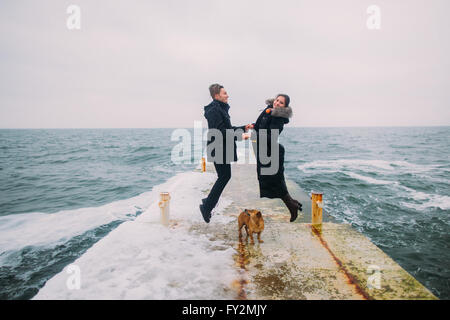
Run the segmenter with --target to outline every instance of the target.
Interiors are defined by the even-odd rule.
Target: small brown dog
[[[250,210],[246,209],[242,212],[241,212],[238,218],[238,222],[239,228],[238,227],[239,236],[239,240],[242,241],[242,235],[241,230],[244,225],[247,233],[246,242],[250,235],[251,240],[251,244],[254,244],[253,233],[258,233],[258,239],[259,243],[263,243],[260,237],[261,233],[264,229],[264,221],[261,212],[258,210]]]

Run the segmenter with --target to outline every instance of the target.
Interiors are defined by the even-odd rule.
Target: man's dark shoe
[[[202,214],[203,218],[206,223],[209,223],[210,222],[211,214],[209,211],[208,213],[206,209],[205,209],[203,204],[202,203],[199,207]]]

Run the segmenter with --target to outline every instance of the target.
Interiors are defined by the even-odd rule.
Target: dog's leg
[[[245,225],[246,235],[246,241],[248,241],[249,235],[249,230],[247,225]]]
[[[258,235],[258,239],[259,243],[263,243],[265,241],[261,240],[260,236],[261,234],[261,232],[257,232],[259,233],[256,235]]]
[[[239,223],[238,227],[239,241],[242,241],[242,234],[241,230],[243,226],[243,224]]]
[[[253,232],[254,231],[250,230],[250,234],[251,244],[254,244]]]

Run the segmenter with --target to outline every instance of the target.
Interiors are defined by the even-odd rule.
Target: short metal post
[[[206,162],[205,157],[202,157],[202,172],[205,172],[206,170]]]
[[[170,205],[169,200],[170,202],[170,196],[168,192],[162,192],[161,191],[160,196],[159,206],[161,210],[161,215],[160,220],[162,225],[168,226],[169,224],[169,211]]]
[[[322,230],[322,218],[323,198],[323,193],[319,192],[312,192],[312,197],[311,195],[312,203],[312,225],[316,230],[321,232]]]

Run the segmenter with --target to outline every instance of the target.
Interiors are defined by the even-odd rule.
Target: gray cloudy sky
[[[232,124],[240,125],[254,121],[267,98],[281,92],[290,94],[294,113],[291,126],[343,126],[450,125],[450,17],[450,0],[399,0],[395,1],[363,0],[276,1],[210,0],[119,1],[99,0],[44,1],[0,0],[0,128],[101,128],[192,127],[195,120],[203,120],[203,106],[209,103],[208,86],[214,82],[223,83],[230,95]],[[71,3],[81,7],[81,30],[67,30],[67,8]],[[369,30],[365,24],[370,15],[365,11],[372,3],[381,9],[381,30]]]

